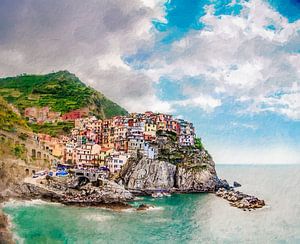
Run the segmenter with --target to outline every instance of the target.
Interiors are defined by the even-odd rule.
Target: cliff
[[[206,150],[202,146],[188,147],[182,147],[177,143],[172,134],[168,133],[159,135],[156,146],[158,147],[158,157],[155,159],[151,159],[141,156],[130,158],[119,174],[117,181],[125,186],[125,188],[137,193],[146,194],[160,190],[172,192],[214,192],[221,187],[228,187],[227,183],[218,179],[215,168],[215,164],[212,158]]]

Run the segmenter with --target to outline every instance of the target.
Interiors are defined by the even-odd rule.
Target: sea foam
[[[89,221],[102,222],[104,222],[108,220],[112,219],[112,216],[102,215],[87,215],[89,216],[85,216],[85,219]]]
[[[59,203],[49,202],[38,199],[30,200],[15,200],[13,199],[8,201],[3,204],[3,207],[15,208],[20,207],[26,207],[40,205],[62,205]]]

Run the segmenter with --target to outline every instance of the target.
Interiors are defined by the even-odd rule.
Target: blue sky
[[[0,76],[10,76],[25,73],[46,73],[59,70],[68,70],[74,73],[83,81],[102,92],[111,99],[117,102],[131,112],[142,112],[148,110],[170,113],[193,122],[199,135],[217,163],[300,163],[300,0],[168,0],[139,0],[91,1],[73,0],[71,5],[68,0],[2,0],[0,11]]]

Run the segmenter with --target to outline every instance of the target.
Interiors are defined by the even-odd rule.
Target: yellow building
[[[49,152],[54,156],[59,158],[63,157],[64,153],[65,147],[64,143],[57,139],[51,138],[53,139],[49,142],[45,142],[46,150],[48,146],[48,148]]]
[[[156,124],[152,123],[145,123],[145,129],[144,133],[145,135],[149,135],[154,137],[156,136],[157,126]]]

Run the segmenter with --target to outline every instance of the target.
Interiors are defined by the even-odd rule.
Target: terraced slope
[[[118,115],[123,115],[127,114],[127,111],[107,98],[101,93],[86,85],[73,74],[67,71],[59,71],[59,72],[42,75],[22,75],[14,77],[2,78],[0,80],[0,95],[8,102],[14,105],[23,113],[25,108],[30,107],[42,107],[46,106],[50,107],[52,111],[60,112],[63,114],[73,110],[88,107],[91,114],[95,115],[102,119]]]

